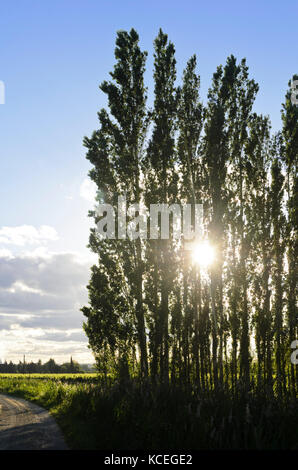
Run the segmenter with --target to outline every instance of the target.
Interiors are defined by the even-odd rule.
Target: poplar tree
[[[286,168],[286,175],[287,181],[286,185],[287,197],[287,256],[288,264],[287,287],[287,314],[289,333],[289,343],[297,338],[297,327],[298,323],[297,306],[297,284],[298,262],[298,214],[297,210],[298,202],[298,188],[297,173],[298,151],[298,106],[293,103],[292,96],[292,80],[289,84],[290,89],[286,92],[285,102],[282,107],[282,120],[283,124],[282,133],[284,140],[284,147],[283,158]],[[295,374],[295,366],[291,363],[291,382],[292,390],[294,394],[297,388],[297,371]],[[298,75],[293,75],[293,81],[298,79]]]
[[[229,166],[229,181],[227,185],[230,190],[228,205],[232,210],[234,216],[230,220],[233,230],[233,256],[237,266],[234,267],[236,276],[234,280],[233,299],[237,303],[233,306],[231,319],[233,326],[234,360],[234,373],[236,364],[236,332],[235,327],[238,323],[235,317],[239,311],[240,315],[240,372],[247,388],[249,384],[250,351],[249,330],[249,310],[248,293],[249,283],[247,271],[247,260],[249,256],[251,241],[251,232],[246,222],[247,218],[247,203],[251,189],[248,177],[248,173],[251,163],[246,151],[249,129],[249,124],[252,117],[252,107],[259,88],[257,84],[253,79],[249,79],[248,67],[244,58],[238,66],[235,59],[232,55],[229,75],[233,77],[234,82],[231,86],[231,96],[228,111],[228,126],[230,155]],[[236,246],[238,253],[236,263]]]
[[[200,100],[200,78],[197,72],[196,55],[190,58],[183,73],[181,85],[176,84],[176,62],[174,45],[160,29],[154,43],[154,92],[152,110],[147,107],[147,90],[144,84],[146,53],[140,50],[138,33],[133,29],[129,32],[117,32],[115,55],[116,62],[109,81],[104,81],[99,87],[108,99],[108,107],[99,111],[99,129],[83,141],[92,167],[89,175],[97,187],[96,202],[111,204],[115,210],[115,223],[111,239],[92,227],[88,245],[99,260],[91,269],[91,277],[88,285],[89,305],[82,308],[85,318],[84,328],[99,369],[106,375],[112,370],[125,379],[131,374],[159,382],[186,385],[201,393],[228,389],[235,397],[239,390],[252,391],[256,374],[257,390],[268,396],[276,393],[281,398],[285,397],[289,388],[294,395],[297,390],[297,370],[288,360],[290,345],[297,337],[297,201],[298,109],[292,101],[292,89],[288,90],[282,112],[283,130],[271,138],[269,117],[253,113],[253,105],[259,87],[249,76],[245,58],[239,64],[233,55],[227,58],[226,65],[216,68],[205,107]],[[204,271],[196,264],[183,236],[178,240],[173,239],[174,218],[171,214],[169,239],[153,239],[147,225],[147,239],[139,239],[141,214],[128,212],[124,221],[135,227],[136,239],[129,238],[120,221],[117,207],[119,196],[126,196],[126,205],[138,204],[149,215],[150,204],[193,204],[203,203],[204,227],[208,239],[215,251],[215,259]],[[96,223],[108,229],[105,216],[94,208],[89,214]],[[161,216],[157,223],[161,230]]]
[[[87,157],[94,167],[90,172],[90,177],[97,185],[98,189],[103,196],[101,202],[117,205],[119,195],[125,195],[127,204],[140,203],[142,190],[141,183],[141,164],[148,121],[146,106],[146,91],[143,78],[147,53],[140,50],[138,33],[133,29],[128,33],[122,30],[117,34],[115,54],[116,62],[114,69],[111,73],[112,81],[104,81],[99,88],[108,96],[109,113],[103,108],[99,113],[100,129],[94,132],[90,139],[85,138],[84,143],[88,150]],[[85,328],[92,345],[94,340],[93,333],[97,327],[103,333],[103,326],[114,329],[116,324],[125,325],[127,312],[132,312],[140,351],[142,375],[146,376],[148,372],[147,350],[143,298],[143,264],[141,240],[100,240],[93,228],[90,238],[90,248],[99,255],[99,267],[93,267],[92,276],[89,286],[91,308],[84,307],[83,312],[88,319]],[[131,306],[125,310],[117,311],[117,298],[120,294]],[[116,284],[114,293],[112,288],[115,271],[120,275],[118,290]],[[107,321],[106,315],[108,311],[107,303],[111,305],[111,321]],[[100,285],[97,278],[101,272],[101,281],[105,293],[99,293]],[[116,230],[118,237],[120,228],[116,222]],[[96,212],[89,214],[94,217],[97,223]]]
[[[196,71],[197,59],[193,55],[189,60],[183,74],[183,84],[179,91],[178,122],[179,134],[177,146],[180,176],[180,201],[189,204],[194,208],[196,203],[203,203],[203,181],[201,157],[201,132],[203,127],[204,113],[203,107],[199,97],[200,78]],[[202,299],[200,270],[195,266],[191,267],[190,255],[183,243],[182,248],[183,258],[180,263],[182,267],[183,285],[183,321],[182,325],[183,335],[185,376],[189,379],[190,354],[192,354],[195,365],[195,376],[200,384],[200,371],[203,365],[199,358],[199,350],[203,362],[204,352],[200,345],[199,333],[206,334],[205,326],[202,316]]]
[[[284,307],[284,261],[286,233],[286,219],[283,210],[284,188],[284,177],[282,173],[282,165],[280,156],[282,152],[280,148],[280,135],[276,135],[273,144],[273,162],[271,168],[271,188],[272,234],[273,239],[272,244],[272,259],[273,265],[272,282],[274,290],[273,307],[275,351],[277,391],[280,398],[286,390],[285,361],[285,354],[286,338],[284,332],[284,323],[283,319]]]
[[[250,228],[252,249],[250,255],[250,261],[248,269],[251,270],[251,305],[253,309],[253,322],[258,363],[258,384],[260,388],[266,384],[272,387],[272,318],[270,304],[271,290],[269,284],[271,273],[272,251],[271,228],[271,207],[269,181],[269,175],[271,160],[269,129],[269,117],[253,114],[250,124],[250,134],[247,146],[247,152],[249,156],[248,176],[250,184],[250,190],[247,208],[248,225]]]
[[[176,76],[175,46],[168,40],[168,36],[160,30],[158,35],[154,42],[155,51],[154,56],[154,106],[152,119],[153,123],[152,135],[148,145],[144,168],[146,184],[146,190],[145,199],[147,208],[154,203],[161,203],[170,205],[176,202],[178,177],[175,166],[175,136],[177,113],[177,96],[175,84]],[[148,240],[148,257],[153,257],[153,264],[152,269],[155,281],[159,278],[159,287],[155,294],[154,317],[154,334],[153,339],[155,343],[152,347],[154,375],[159,365],[162,380],[168,381],[169,375],[169,331],[170,309],[170,297],[175,274],[173,269],[175,265],[171,261],[172,240]]]

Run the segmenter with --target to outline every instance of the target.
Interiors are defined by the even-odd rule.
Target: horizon
[[[18,359],[17,361],[13,360],[15,361],[5,358],[6,359],[0,358],[0,365],[3,364],[8,363],[8,364],[12,362],[12,363],[16,365],[19,364],[28,364],[32,363],[37,364],[40,360],[43,365],[49,361],[49,360],[53,359],[57,365],[69,364],[70,363],[70,359],[69,361],[61,362],[57,362],[53,357],[49,357],[48,359],[44,361],[40,359],[36,360],[29,360],[28,362],[27,358],[24,363],[22,359]],[[74,358],[72,358],[75,363],[76,361],[79,365],[84,366],[94,366],[96,365],[94,361],[94,363],[83,363],[78,361]]]

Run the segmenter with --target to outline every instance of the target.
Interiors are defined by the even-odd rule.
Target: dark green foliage
[[[98,255],[98,265],[92,267],[89,289],[89,305],[82,309],[86,319],[84,327],[99,370],[107,376],[109,372],[116,373],[121,380],[139,376],[144,380],[167,387],[194,386],[204,395],[221,389],[235,397],[240,384],[246,395],[253,391],[260,397],[284,400],[297,394],[297,367],[290,362],[290,345],[297,337],[297,190],[298,108],[291,103],[291,91],[287,92],[282,112],[283,130],[272,137],[269,117],[253,113],[254,102],[259,86],[250,76],[245,58],[238,62],[232,54],[215,72],[205,106],[200,99],[200,78],[196,71],[197,63],[196,55],[190,58],[183,73],[181,85],[177,83],[175,48],[161,29],[154,42],[154,97],[152,110],[147,107],[144,77],[146,54],[139,49],[137,32],[132,31],[117,34],[115,55],[116,63],[109,82],[102,82],[101,89],[108,97],[108,109],[99,112],[100,127],[90,139],[86,138],[87,156],[93,167],[89,175],[98,186],[98,200],[116,205],[118,194],[126,194],[127,204],[142,203],[148,208],[154,203],[174,204],[202,203],[204,208],[204,230],[217,255],[209,268],[202,270],[192,262],[190,253],[185,250],[185,240],[165,240],[101,240],[92,228],[89,247]]]
[[[11,362],[7,364],[7,362],[0,364],[0,374],[10,373],[11,374],[46,374],[69,373],[83,373],[84,371],[78,363],[71,358],[69,363],[64,363],[60,365],[56,363],[52,358],[43,364],[40,360],[36,363],[32,362],[19,362],[19,364],[15,364]]]
[[[297,402],[289,397],[283,400],[273,398],[265,402],[255,389],[247,396],[245,389],[238,385],[234,398],[225,390],[209,393],[200,393],[191,387],[171,384],[155,385],[149,382],[143,383],[133,380],[108,384],[102,379],[98,378],[96,385],[77,384],[71,385],[51,380],[41,381],[24,379],[0,379],[0,391],[20,396],[33,401],[49,409],[60,424],[71,449],[129,450],[144,449],[173,450],[177,449],[196,450],[235,449],[286,449],[297,450],[298,434],[298,415]]]

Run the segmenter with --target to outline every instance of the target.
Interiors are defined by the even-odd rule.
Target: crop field
[[[95,373],[83,373],[71,374],[73,373],[52,374],[48,373],[48,374],[41,373],[27,374],[17,373],[13,374],[5,373],[0,373],[0,381],[3,379],[12,379],[21,381],[26,380],[31,380],[48,381],[66,383],[96,383],[100,378],[99,374]]]

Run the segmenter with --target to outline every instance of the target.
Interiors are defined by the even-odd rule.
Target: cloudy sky
[[[89,277],[89,267],[96,260],[84,246],[77,250],[67,249],[67,238],[59,235],[55,228],[49,225],[34,226],[27,224],[16,226],[3,226],[0,231],[0,358],[17,361],[26,353],[27,360],[47,359],[53,356],[59,363],[68,360],[70,355],[81,362],[93,362],[82,327],[83,318],[80,308],[87,303],[87,292],[86,287]],[[85,178],[78,189],[78,197],[72,196],[77,200],[81,197],[92,206],[94,189]],[[85,226],[86,240],[88,236],[88,225],[82,216]]]
[[[190,0],[113,1],[95,0],[0,0],[0,79],[5,85],[5,104],[0,107],[0,359],[19,360],[25,353],[28,360],[47,360],[50,356],[61,362],[72,356],[82,362],[93,361],[82,328],[83,317],[79,309],[87,300],[86,287],[92,258],[87,248],[90,222],[86,214],[92,208],[94,191],[87,178],[89,167],[81,140],[97,128],[97,111],[106,104],[106,99],[98,89],[99,83],[108,78],[113,66],[116,30],[134,28],[139,32],[141,47],[149,52],[145,82],[150,88],[148,103],[152,102],[152,42],[161,26],[175,44],[179,78],[189,57],[195,52],[198,57],[198,70],[201,76],[201,93],[204,102],[215,69],[232,53],[239,59],[246,56],[251,75],[261,85],[254,111],[271,116],[273,131],[280,128],[280,110],[289,79],[297,70],[297,29],[298,3],[292,0],[278,1],[253,0],[249,2]]]

